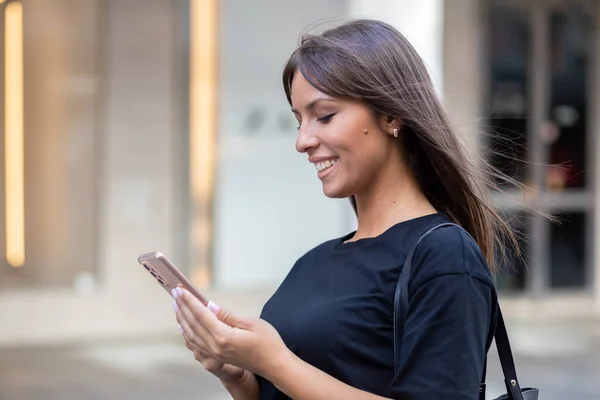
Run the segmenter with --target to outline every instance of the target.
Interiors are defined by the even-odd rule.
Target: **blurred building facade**
[[[256,313],[300,255],[318,243],[354,229],[356,223],[348,201],[326,199],[310,164],[294,150],[296,123],[283,94],[280,78],[283,65],[307,25],[324,19],[329,23],[360,16],[384,19],[402,30],[423,56],[452,119],[468,147],[482,152],[495,167],[538,191],[517,191],[510,187],[493,198],[527,240],[524,250],[528,269],[514,277],[499,277],[508,311],[516,316],[594,315],[600,307],[600,260],[596,247],[600,223],[596,185],[600,171],[595,155],[600,102],[597,27],[600,15],[597,2],[582,0],[381,0],[345,0],[292,2],[273,0],[26,0],[2,2],[2,112],[5,141],[1,144],[0,205],[0,344],[77,340],[116,335],[139,335],[174,331],[175,325],[167,296],[136,262],[138,254],[160,249],[219,302],[240,312]],[[522,198],[527,205],[563,218],[562,226],[525,213]]]

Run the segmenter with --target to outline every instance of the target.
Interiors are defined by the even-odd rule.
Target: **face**
[[[332,198],[344,198],[374,189],[373,187],[381,178],[386,167],[399,160],[399,147],[394,144],[387,125],[366,105],[358,101],[330,97],[313,87],[298,70],[294,75],[291,88],[292,109],[299,123],[299,131],[296,143],[297,151],[308,154],[308,161],[314,165],[317,176],[322,182],[324,194]]]

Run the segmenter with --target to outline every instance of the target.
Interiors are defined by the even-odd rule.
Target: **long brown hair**
[[[362,101],[379,114],[399,119],[402,123],[401,140],[404,156],[427,198],[438,211],[467,230],[479,245],[492,271],[496,270],[495,255],[500,254],[506,257],[508,247],[518,255],[519,249],[517,237],[488,199],[489,187],[495,187],[492,179],[496,172],[482,174],[482,169],[471,163],[443,109],[423,60],[404,36],[393,27],[381,21],[361,19],[348,22],[319,34],[307,34],[302,37],[299,46],[290,57],[283,71],[283,84],[287,98],[291,105],[291,85],[294,74],[298,69],[312,85],[322,92],[334,97],[356,99]],[[356,213],[355,200],[351,199]]]

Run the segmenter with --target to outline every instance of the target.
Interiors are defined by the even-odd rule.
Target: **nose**
[[[314,134],[310,129],[304,129],[301,127],[298,132],[298,134],[295,146],[297,151],[300,153],[305,153],[312,149],[316,148],[319,144],[318,140]]]

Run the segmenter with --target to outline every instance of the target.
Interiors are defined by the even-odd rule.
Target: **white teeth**
[[[329,168],[337,163],[337,160],[333,159],[331,160],[327,160],[324,162],[319,162],[314,164],[317,171],[322,171],[328,168]]]

